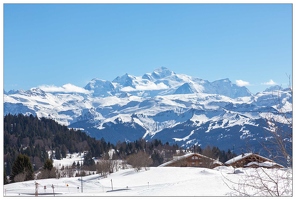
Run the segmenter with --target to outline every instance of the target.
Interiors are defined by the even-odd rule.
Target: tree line
[[[79,152],[87,152],[83,163],[84,167],[92,168],[101,173],[105,173],[112,172],[115,163],[109,160],[120,160],[124,161],[138,169],[142,167],[157,166],[172,159],[175,154],[184,152],[184,149],[175,144],[164,143],[160,140],[147,141],[141,138],[132,142],[118,142],[114,144],[107,142],[102,138],[98,140],[79,130],[75,130],[59,124],[55,121],[44,117],[40,118],[32,115],[27,116],[22,114],[14,115],[9,114],[4,117],[4,183],[13,182],[16,180],[22,180],[33,179],[30,172],[43,171],[42,178],[52,177],[56,177],[55,169],[51,166],[53,159],[58,159],[65,158],[67,154],[71,154]],[[204,150],[197,146],[192,151],[204,154],[224,162],[236,155],[229,150],[225,152],[216,147],[206,147]],[[102,162],[95,163],[93,158],[100,159]],[[21,165],[17,162],[27,163],[25,167]],[[114,150],[110,159],[110,149]],[[78,163],[73,163],[73,168],[77,167]],[[22,166],[19,170],[14,166]],[[103,171],[103,165],[107,166]],[[139,158],[143,158],[140,163]],[[5,179],[9,176],[10,180]],[[48,152],[52,152],[50,155]]]

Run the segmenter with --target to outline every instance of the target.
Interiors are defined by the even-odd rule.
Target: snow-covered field
[[[221,167],[213,169],[186,167],[181,168],[177,167],[152,167],[147,170],[142,170],[137,172],[133,169],[123,169],[111,174],[106,178],[101,178],[98,174],[86,176],[82,178],[82,183],[80,177],[46,179],[36,180],[38,184],[38,196],[55,196],[57,197],[74,196],[137,196],[141,197],[152,196],[186,196],[190,197],[195,196],[233,196],[238,194],[226,185],[234,185],[229,180],[236,182],[244,180],[243,175],[251,173],[252,169],[236,169],[237,173],[233,173],[233,168],[229,167]],[[35,180],[4,185],[4,196],[35,196]],[[288,186],[283,183],[283,187],[290,187],[292,191],[292,185]],[[268,170],[272,173],[271,169]]]
[[[258,176],[260,169],[244,168],[236,168],[221,166],[213,169],[192,167],[151,167],[146,170],[143,169],[137,172],[133,168],[123,169],[121,168],[117,171],[110,174],[105,178],[97,174],[90,175],[81,177],[43,179],[14,183],[4,185],[3,190],[3,196],[14,197],[19,196],[26,197],[35,196],[36,188],[36,183],[38,183],[37,191],[39,197],[44,197],[89,196],[102,196],[125,197],[133,196],[140,197],[151,197],[155,196],[162,197],[186,197],[203,196],[212,197],[243,196],[233,189],[235,188],[253,196],[265,196],[269,194],[262,189],[256,190],[245,187],[238,183],[254,185],[254,178],[259,181],[258,177],[266,177],[264,173]],[[287,169],[263,169],[270,177],[265,182],[270,189],[276,185],[269,180],[273,180],[280,185],[272,190],[280,189],[281,196],[292,196],[292,172]],[[81,154],[76,153],[74,154],[68,154],[67,157],[60,160],[53,160],[53,166],[57,169],[61,169],[62,166],[70,166],[75,162],[82,162]]]
[[[146,171],[144,170],[137,172],[133,169],[129,169],[121,170],[115,173],[110,174],[107,178],[102,178],[98,175],[90,175],[82,178],[82,188],[81,185],[81,177],[35,180],[39,184],[38,191],[39,195],[54,196],[52,186],[53,183],[55,196],[137,196],[223,196],[230,192],[231,192],[223,182],[221,171],[202,168],[189,168],[167,167],[153,167]],[[26,182],[10,184],[4,186],[5,193],[4,196],[26,196],[35,194],[35,181],[26,181]],[[228,177],[234,177],[239,175],[232,174]],[[47,189],[43,189],[45,185]],[[225,173],[227,169],[224,169]]]

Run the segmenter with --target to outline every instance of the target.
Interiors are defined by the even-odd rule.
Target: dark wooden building
[[[172,160],[162,164],[158,167],[198,167],[213,168],[223,165],[223,163],[219,162],[219,161],[200,154],[198,153],[190,153],[180,156],[175,156]]]

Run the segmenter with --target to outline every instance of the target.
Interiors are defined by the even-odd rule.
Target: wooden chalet
[[[158,167],[198,167],[213,168],[223,165],[223,163],[219,162],[219,161],[200,154],[198,153],[190,153],[180,156],[175,156],[172,160],[162,164]]]
[[[226,162],[225,163],[226,166],[232,166],[236,168],[238,168],[242,167],[243,168],[247,167],[256,168],[260,167],[269,168],[284,168],[282,165],[278,164],[273,161],[269,159],[264,157],[257,154],[251,153],[245,153],[231,159]]]

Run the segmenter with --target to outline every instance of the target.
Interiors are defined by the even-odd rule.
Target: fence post
[[[38,196],[38,184],[35,180],[35,196]]]
[[[52,183],[52,187],[54,196],[55,196],[54,189],[54,185]]]

